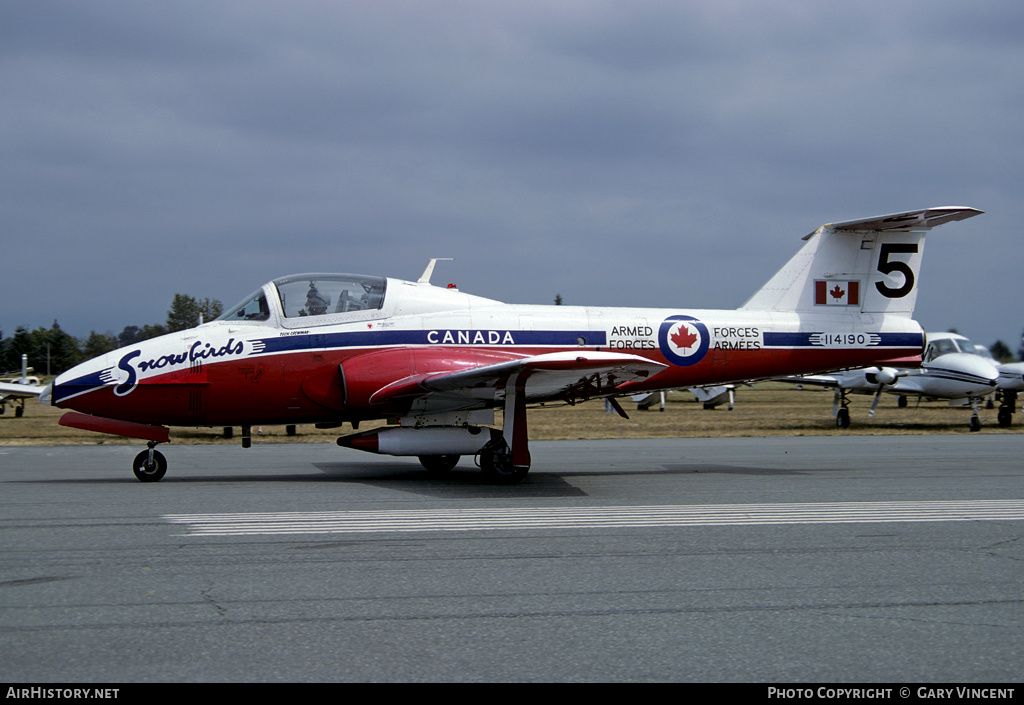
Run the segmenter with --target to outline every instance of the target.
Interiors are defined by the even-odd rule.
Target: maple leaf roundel
[[[661,324],[658,337],[660,350],[669,362],[678,366],[689,366],[700,362],[705,356],[709,348],[710,338],[707,328],[701,321],[690,316],[680,314],[666,318]]]

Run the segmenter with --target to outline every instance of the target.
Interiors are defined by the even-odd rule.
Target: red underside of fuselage
[[[128,395],[115,396],[112,385],[75,396],[59,406],[107,418],[170,426],[228,426],[288,424],[378,419],[406,415],[411,402],[408,398],[389,405],[346,406],[338,365],[351,358],[377,350],[309,351],[205,364],[201,375],[187,375],[177,371],[142,380]],[[919,359],[919,348],[838,350],[798,348],[749,350],[711,350],[701,362],[688,367],[671,366],[646,381],[627,385],[629,393],[660,389],[718,384],[879,364],[899,360],[902,366]],[[556,351],[551,349],[505,348],[440,348],[432,348],[421,369],[400,370],[380,386],[412,375],[453,369],[444,365],[446,353],[459,360],[454,369],[462,369],[467,355],[508,359]],[[655,351],[626,351],[664,363],[664,358]]]

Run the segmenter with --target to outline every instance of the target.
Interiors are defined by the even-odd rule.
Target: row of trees
[[[30,331],[25,326],[18,327],[12,337],[6,337],[0,329],[0,371],[20,370],[22,354],[27,354],[30,366],[34,367],[36,374],[57,375],[82,361],[124,346],[171,332],[195,327],[202,321],[209,321],[221,315],[223,306],[219,300],[206,298],[200,300],[184,294],[175,294],[164,324],[138,326],[132,325],[126,326],[120,334],[91,332],[85,340],[76,339],[61,329],[56,319],[49,329],[41,327]]]

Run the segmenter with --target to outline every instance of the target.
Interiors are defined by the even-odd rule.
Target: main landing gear
[[[520,372],[510,376],[505,385],[503,426],[500,432],[496,429],[467,425],[464,418],[460,424],[442,425],[434,417],[435,424],[416,427],[412,425],[371,430],[338,438],[337,442],[340,446],[373,453],[404,457],[415,456],[428,472],[439,475],[452,470],[463,455],[474,457],[485,478],[495,484],[515,484],[521,482],[530,471],[531,459],[528,447],[525,393],[524,388],[528,372]]]
[[[1009,427],[1012,422],[1012,417],[1016,410],[1016,403],[1018,394],[1016,390],[1001,390],[996,393],[997,400],[1001,402],[997,413],[997,419],[999,427]]]
[[[514,461],[512,452],[504,438],[498,438],[485,445],[478,455],[478,463],[483,473],[489,480],[498,484],[517,484],[525,478],[530,469],[529,465],[517,465]]]
[[[525,398],[524,388],[528,373],[517,373],[506,382],[503,427],[500,434],[495,433],[476,453],[476,462],[487,480],[496,484],[510,485],[520,483],[530,471],[531,457],[528,449]],[[442,474],[454,468],[461,457],[456,454],[439,455],[418,455],[419,461],[428,472]],[[340,445],[399,455],[394,449],[381,451],[374,443],[362,444],[350,437],[338,441]]]
[[[489,482],[506,485],[520,483],[526,476],[530,468],[526,465],[516,465],[513,459],[512,452],[504,438],[500,436],[486,443],[475,456],[476,463]],[[443,475],[453,469],[461,459],[461,455],[447,454],[445,455],[419,455],[418,459],[422,466],[433,475]]]
[[[14,401],[15,418],[20,418],[23,416],[25,409],[25,399],[23,398]],[[6,406],[4,402],[0,402],[0,415],[4,414],[6,410]]]
[[[476,455],[476,463],[488,481],[498,484],[517,484],[525,478],[529,471],[529,465],[515,465],[511,450],[502,436],[488,442]],[[429,473],[436,475],[442,475],[453,469],[462,457],[461,455],[425,455],[417,456],[421,464]]]

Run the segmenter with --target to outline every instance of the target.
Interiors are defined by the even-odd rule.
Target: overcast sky
[[[175,292],[234,303],[272,277],[307,271],[354,272],[417,279],[430,257],[455,257],[437,266],[433,282],[512,303],[551,303],[559,293],[567,304],[710,308],[738,308],[823,223],[932,206],[971,206],[987,214],[940,227],[928,238],[916,318],[929,330],[957,329],[986,346],[1001,338],[1016,351],[1021,343],[1022,203],[1024,199],[1024,3],[949,0],[826,2],[747,1],[443,1],[65,1],[0,2],[0,237],[3,243],[0,331],[51,326],[54,319],[75,337],[162,322]]]

